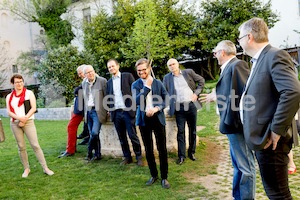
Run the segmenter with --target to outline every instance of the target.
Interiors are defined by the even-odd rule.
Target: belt
[[[95,109],[95,106],[90,106],[89,105],[88,110],[92,110]]]

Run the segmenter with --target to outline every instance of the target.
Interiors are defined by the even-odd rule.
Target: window
[[[12,65],[12,69],[13,73],[18,73],[18,69],[17,65]]]
[[[1,16],[1,24],[3,27],[7,27],[8,21],[8,15],[6,13],[2,13]]]
[[[83,18],[84,22],[89,23],[91,22],[91,11],[89,6],[88,8],[86,8],[82,10],[83,12]]]
[[[300,0],[298,0],[298,13],[300,17]]]

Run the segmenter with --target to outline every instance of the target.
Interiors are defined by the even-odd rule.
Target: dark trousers
[[[275,151],[272,150],[272,144],[268,149],[257,151],[255,153],[259,166],[263,185],[267,195],[270,200],[291,200],[292,198],[289,188],[288,179],[288,165],[289,161],[288,154],[291,147],[291,142],[283,142],[283,138],[281,138],[278,143]]]
[[[187,123],[189,130],[189,143],[188,154],[194,154],[196,149],[196,131],[197,113],[197,109],[193,102],[191,102],[185,105],[180,103],[180,108],[179,110],[175,112],[176,121],[178,130],[177,136],[178,148],[178,157],[181,157],[186,158],[186,150],[185,129],[185,124]]]
[[[142,156],[141,155],[141,147],[139,139],[136,132],[135,122],[135,118],[130,116],[128,112],[126,111],[121,110],[117,110],[113,112],[115,112],[114,123],[120,142],[124,157],[129,159],[131,160],[132,159],[130,150],[126,133],[126,130],[130,139],[137,159]]]
[[[156,165],[154,153],[153,148],[153,136],[152,131],[154,131],[158,153],[159,153],[160,169],[162,179],[167,179],[168,173],[168,163],[167,156],[166,139],[166,135],[165,126],[161,124],[157,116],[155,114],[154,116],[149,118],[145,116],[145,126],[139,126],[141,133],[143,141],[145,147],[146,157],[150,171],[151,176],[153,177],[157,177],[158,175],[158,171]]]

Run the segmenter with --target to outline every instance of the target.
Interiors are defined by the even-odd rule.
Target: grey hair
[[[84,67],[87,65],[84,64],[79,66],[78,66],[76,70],[77,72],[82,71],[83,73]]]
[[[93,66],[91,65],[84,65],[83,71],[85,75],[87,69],[90,68],[92,68],[94,70]]]
[[[220,42],[219,42],[213,51],[214,52],[216,52],[218,50],[224,50],[224,52],[228,55],[236,55],[237,53],[236,47],[234,43],[232,41],[228,40],[224,40]]]
[[[259,43],[268,42],[268,31],[269,31],[268,27],[266,23],[263,19],[256,17],[255,17],[245,22],[240,26],[238,30],[240,31],[244,29],[245,33],[251,33],[253,36],[255,42]]]

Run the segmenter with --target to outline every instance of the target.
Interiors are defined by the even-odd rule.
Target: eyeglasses
[[[24,82],[22,81],[18,81],[14,82],[14,84],[20,84]]]
[[[95,71],[88,71],[90,72],[85,72],[85,74],[90,74],[94,72]]]
[[[240,41],[240,40],[249,35],[250,34],[246,34],[236,40],[238,41],[239,43]]]
[[[223,50],[221,49],[215,52],[213,52],[214,57],[215,56],[221,51]]]
[[[137,72],[143,72],[147,70],[147,68],[143,68],[145,69],[137,70]]]

